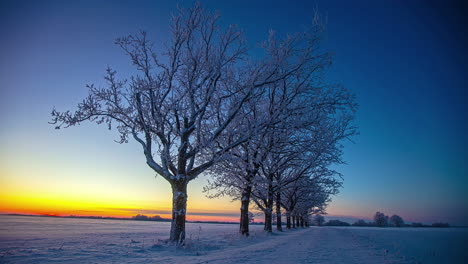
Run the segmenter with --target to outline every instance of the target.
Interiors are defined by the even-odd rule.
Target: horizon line
[[[145,214],[137,214],[133,216],[126,217],[122,216],[111,216],[89,215],[70,215],[48,214],[20,213],[14,213],[0,212],[0,215],[17,216],[45,217],[68,218],[78,218],[91,219],[114,220],[131,220],[138,221],[161,222],[169,222],[172,220],[169,218],[165,218],[156,214],[154,215],[144,215],[150,217],[158,216],[162,220],[137,220],[132,217],[139,215],[143,215]],[[218,223],[235,224],[239,224],[239,221],[230,221],[208,220],[187,220],[187,222],[198,223]],[[344,216],[322,215],[325,217],[329,218],[333,217],[338,218],[342,218],[340,221],[343,221],[343,217],[344,218],[360,220],[368,220],[372,221],[371,219],[367,219],[359,218],[352,216]],[[450,227],[461,227],[466,228],[468,225],[450,225]],[[259,224],[264,223],[263,221],[255,221],[250,224]],[[333,220],[340,220],[338,219],[328,219],[328,221]],[[344,222],[351,224],[351,222],[345,221]],[[421,222],[413,222],[407,223],[419,223]],[[422,224],[428,224],[427,222]]]

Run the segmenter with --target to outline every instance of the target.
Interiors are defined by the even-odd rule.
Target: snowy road
[[[409,263],[398,257],[386,254],[385,250],[380,250],[373,247],[353,234],[342,229],[328,228],[313,228],[306,229],[273,234],[262,241],[244,247],[240,247],[214,252],[207,256],[191,258],[187,263],[325,263],[346,263],[351,264],[356,263]]]
[[[422,263],[426,264],[445,263],[466,263],[468,252],[464,249],[468,236],[468,228],[392,228],[314,227],[266,234],[260,225],[251,226],[251,236],[247,238],[238,235],[238,226],[233,224],[210,224],[188,223],[186,246],[178,248],[164,243],[163,240],[168,238],[170,223],[156,222],[57,218],[41,217],[22,217],[0,216],[0,263],[166,263],[181,263],[185,264],[204,263],[230,263],[234,264],[249,263],[324,263],[361,263]]]

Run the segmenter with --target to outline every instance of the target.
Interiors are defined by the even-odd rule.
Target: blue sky
[[[377,210],[390,214],[399,214],[405,219],[424,222],[445,221],[457,224],[468,224],[467,106],[467,68],[466,55],[467,37],[462,2],[441,1],[435,4],[429,1],[286,1],[201,1],[205,8],[220,10],[223,24],[237,24],[243,28],[252,47],[265,38],[269,29],[284,33],[299,31],[310,22],[315,8],[327,19],[327,30],[322,47],[334,53],[334,62],[328,73],[329,81],[339,83],[356,93],[360,108],[357,118],[360,134],[354,139],[355,143],[347,143],[344,157],[348,164],[339,168],[344,175],[344,187],[329,208],[329,214],[363,217],[370,217]],[[101,84],[106,65],[113,66],[123,78],[133,71],[130,62],[113,42],[114,38],[134,33],[141,29],[146,30],[157,45],[162,45],[167,36],[170,13],[176,11],[176,4],[171,1],[84,1],[75,2],[53,1],[3,1],[0,10],[0,123],[0,184],[26,192],[34,189],[38,196],[55,194],[55,199],[79,200],[81,196],[88,199],[127,200],[130,206],[146,208],[153,205],[159,210],[170,200],[170,188],[146,166],[139,146],[133,143],[122,145],[112,142],[118,136],[104,127],[88,124],[65,130],[56,131],[49,124],[51,108],[72,109],[87,93],[85,85],[89,83]],[[206,179],[202,177],[189,185],[189,209],[203,211],[207,204],[235,212],[239,206],[226,199],[211,202],[200,192]],[[192,1],[179,1],[181,7],[191,6]]]

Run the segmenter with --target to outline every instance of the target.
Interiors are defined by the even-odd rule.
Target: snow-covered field
[[[312,227],[268,235],[262,232],[262,226],[252,225],[252,236],[248,238],[240,237],[237,233],[238,226],[227,224],[206,224],[188,223],[186,246],[179,248],[167,245],[162,241],[168,237],[169,223],[113,220],[76,219],[42,217],[2,216],[0,218],[0,263],[185,263],[351,263],[466,263],[468,256],[466,248],[468,229],[456,228],[437,229],[433,228],[354,228]]]

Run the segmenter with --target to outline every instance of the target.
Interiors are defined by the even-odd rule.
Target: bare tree
[[[252,191],[255,185],[267,183],[269,190],[268,206],[264,208],[271,214],[273,198],[273,176],[280,167],[275,161],[274,152],[288,152],[287,147],[280,149],[278,145],[287,144],[279,135],[290,134],[285,137],[291,136],[296,126],[306,124],[305,120],[318,119],[319,115],[330,113],[331,108],[335,108],[342,104],[345,109],[349,110],[348,104],[353,100],[345,91],[338,96],[335,88],[331,89],[322,83],[323,70],[330,64],[330,54],[319,50],[319,43],[322,27],[320,23],[315,23],[310,31],[289,35],[280,39],[275,32],[271,31],[268,39],[262,45],[273,62],[281,62],[273,77],[279,81],[271,82],[265,86],[260,96],[253,102],[244,104],[244,109],[247,118],[242,120],[244,126],[250,127],[254,124],[262,124],[262,129],[257,131],[249,140],[241,144],[239,148],[228,153],[232,157],[212,168],[214,180],[209,183],[205,191],[217,190],[214,194],[209,194],[209,197],[216,197],[222,195],[229,195],[235,199],[241,200],[241,219],[240,230],[241,234],[248,235],[248,212]],[[261,170],[264,172],[269,171],[266,181],[257,175]],[[292,158],[287,155],[281,156],[286,160]],[[328,94],[327,89],[333,92]]]
[[[374,216],[374,222],[376,226],[380,227],[384,227],[388,226],[388,215],[387,217],[384,213],[378,212],[376,212]]]
[[[309,210],[316,210],[315,207],[325,206],[329,196],[336,193],[341,184],[335,177],[342,176],[337,172],[328,168],[333,164],[342,163],[341,158],[342,154],[340,141],[346,139],[355,134],[355,130],[351,123],[347,111],[352,111],[353,105],[346,93],[339,92],[336,96],[328,97],[333,92],[328,92],[326,96],[314,96],[315,102],[307,107],[308,114],[299,115],[299,120],[292,122],[283,122],[286,129],[272,131],[270,140],[271,144],[268,150],[268,157],[261,165],[262,170],[260,174],[263,184],[257,184],[253,193],[257,207],[265,213],[265,230],[271,232],[271,213],[273,205],[273,200],[276,200],[277,230],[281,231],[281,200],[282,192],[292,187],[295,193],[291,196],[296,200],[288,203],[287,208],[294,204],[295,218],[301,220],[301,227],[308,218]],[[298,181],[302,184],[298,186],[293,185]],[[344,113],[336,115],[344,109]],[[297,196],[298,192],[303,194]]]
[[[189,10],[182,9],[172,18],[171,39],[162,52],[156,52],[152,43],[148,39],[146,33],[120,38],[115,41],[130,58],[138,73],[125,80],[118,79],[115,70],[108,68],[106,77],[107,87],[99,88],[88,84],[89,96],[79,103],[76,112],[52,110],[52,122],[57,128],[73,126],[85,121],[107,124],[109,128],[115,126],[120,135],[120,143],[126,143],[130,136],[141,145],[148,166],[170,183],[173,195],[170,241],[181,242],[185,240],[185,229],[188,183],[219,161],[226,158],[226,154],[248,140],[257,127],[253,124],[247,129],[234,125],[244,116],[243,105],[257,93],[257,89],[283,80],[299,71],[308,61],[307,51],[293,56],[286,54],[272,54],[278,50],[265,45],[266,56],[256,62],[249,58],[242,32],[233,25],[224,30],[218,24],[218,15],[207,11],[197,4]]]
[[[402,227],[404,224],[404,220],[398,215],[392,215],[389,219],[390,225],[396,227]]]
[[[242,235],[249,236],[249,214],[250,198],[255,178],[260,168],[264,155],[261,151],[264,143],[263,139],[266,129],[262,129],[247,141],[239,145],[239,147],[229,152],[230,157],[210,168],[209,171],[213,177],[204,188],[204,190],[209,198],[215,198],[221,196],[227,195],[233,198],[233,200],[240,200],[241,204],[240,213],[240,227],[239,231]],[[246,126],[250,126],[259,122],[259,115],[262,111],[257,102],[250,101],[244,107],[249,114],[242,120]],[[241,123],[237,126],[243,126]]]

